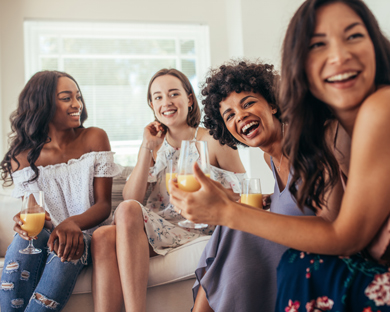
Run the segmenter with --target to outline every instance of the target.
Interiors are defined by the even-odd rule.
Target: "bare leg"
[[[200,285],[199,284],[199,288],[192,312],[214,312],[209,305],[206,295],[206,294],[202,286]]]
[[[149,270],[149,244],[144,229],[144,224],[142,212],[140,205],[134,201],[127,201],[119,205],[115,214],[116,228],[117,257],[126,311],[131,311],[142,312],[146,310],[146,299],[147,285]]]
[[[92,237],[91,247],[93,262],[92,289],[95,312],[108,311],[112,312],[121,311],[123,303],[123,297],[116,252],[116,225],[110,225],[101,227],[95,231]]]

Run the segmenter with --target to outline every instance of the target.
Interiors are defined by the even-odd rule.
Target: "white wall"
[[[17,98],[24,85],[24,66],[23,21],[27,19],[74,20],[110,21],[196,23],[207,24],[210,28],[210,35],[211,65],[215,67],[232,57],[260,58],[274,64],[279,68],[280,60],[280,49],[285,30],[292,15],[303,0],[185,0],[70,0],[64,1],[42,0],[0,0],[0,156],[4,154],[6,146],[6,134],[10,131],[9,116],[16,106]],[[265,164],[260,150],[254,149],[246,149],[242,154],[244,164],[249,171],[251,176],[262,178],[263,192],[272,192],[273,178],[271,173]],[[367,4],[374,12],[384,30],[390,35],[390,0],[366,0]]]

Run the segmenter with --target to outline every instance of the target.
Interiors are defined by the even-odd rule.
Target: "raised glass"
[[[196,179],[193,172],[193,166],[196,161],[200,168],[206,176],[210,177],[210,165],[207,141],[186,140],[182,140],[181,149],[179,161],[179,167],[177,181],[178,179],[178,188],[184,191],[189,192],[194,192],[200,190],[200,184]],[[187,220],[179,221],[179,225],[183,227],[199,229],[204,228],[208,226],[207,224],[197,224]]]

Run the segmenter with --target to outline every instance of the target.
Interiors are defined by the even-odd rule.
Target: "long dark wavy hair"
[[[19,169],[20,164],[16,157],[23,152],[28,151],[27,159],[31,167],[35,174],[29,182],[35,181],[39,175],[39,171],[35,163],[39,156],[44,144],[50,142],[49,131],[49,124],[56,112],[56,90],[59,77],[67,77],[74,81],[80,91],[80,89],[75,79],[67,73],[56,71],[42,71],[33,75],[22,91],[19,97],[17,109],[10,115],[11,129],[9,136],[9,150],[5,155],[0,165],[1,177],[4,186],[9,186],[13,184],[12,175],[11,159],[16,162],[17,166],[15,171]],[[83,123],[87,118],[87,113],[83,97],[81,97],[83,108],[80,118],[82,128]]]
[[[279,77],[273,66],[259,61],[255,62],[251,62],[246,60],[232,60],[216,68],[210,70],[202,89],[201,93],[204,97],[203,102],[205,115],[203,121],[204,126],[208,129],[210,134],[223,145],[225,144],[236,150],[238,145],[246,145],[237,140],[227,129],[220,112],[220,102],[227,98],[233,92],[249,91],[261,94],[271,107],[277,109],[277,112],[273,115],[281,121],[281,113],[277,101],[277,88]]]
[[[374,45],[376,60],[376,72],[375,81],[376,85],[385,84],[390,84],[390,42],[382,33],[373,14],[361,0],[306,0],[297,11],[290,22],[283,44],[281,74],[282,79],[280,89],[279,100],[285,120],[289,123],[289,130],[285,137],[284,152],[289,156],[294,171],[289,190],[296,199],[298,206],[302,209],[305,205],[315,211],[317,207],[322,209],[326,204],[324,200],[324,193],[336,184],[339,175],[337,162],[325,139],[325,135],[329,121],[336,118],[326,104],[313,96],[309,89],[309,85],[305,70],[305,64],[308,54],[310,42],[316,25],[316,10],[323,5],[337,2],[346,4],[361,18]]]
[[[197,128],[200,122],[201,117],[201,113],[195,93],[191,84],[189,80],[185,74],[176,69],[172,68],[164,68],[155,73],[151,79],[148,86],[147,97],[148,104],[154,112],[154,111],[151,105],[152,101],[151,86],[155,79],[161,76],[168,75],[175,77],[181,81],[182,85],[188,96],[192,95],[193,99],[193,103],[192,107],[189,111],[187,117],[187,124],[193,128]],[[157,120],[156,115],[155,118]]]

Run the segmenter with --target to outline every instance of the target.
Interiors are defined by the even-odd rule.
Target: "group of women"
[[[157,119],[146,127],[137,163],[123,190],[124,199],[111,219],[110,190],[113,176],[118,173],[106,134],[102,129],[82,127],[87,115],[84,100],[76,81],[65,73],[49,71],[38,73],[32,77],[20,95],[18,107],[11,117],[12,132],[9,150],[1,163],[2,179],[15,183],[14,196],[21,197],[24,191],[38,188],[45,191],[47,212],[45,228],[36,238],[37,247],[48,248],[50,252],[32,256],[17,253],[28,238],[18,214],[14,218],[16,235],[7,252],[1,281],[0,300],[2,310],[61,310],[69,299],[79,272],[93,261],[93,292],[96,311],[120,311],[124,302],[127,311],[145,311],[149,256],[161,255],[200,236],[213,233],[196,270],[193,311],[390,311],[389,234],[388,227],[390,194],[386,181],[390,173],[390,143],[388,138],[390,110],[390,42],[382,33],[374,16],[361,0],[306,0],[291,19],[283,44],[280,78],[271,65],[258,62],[232,61],[210,71],[202,88],[205,129],[200,127],[200,109],[190,83],[182,73],[173,69],[161,70],[152,77],[148,89],[148,102]],[[241,182],[245,174],[236,149],[240,145],[261,148],[275,179],[274,193],[270,196],[270,210],[256,209],[236,201]],[[194,173],[201,186],[198,192],[182,192],[171,180],[168,194],[165,183],[168,160],[177,165],[181,141],[189,139],[206,140],[210,149],[211,179],[207,178],[195,164]],[[210,225],[204,230],[184,230],[177,225],[183,218]]]

